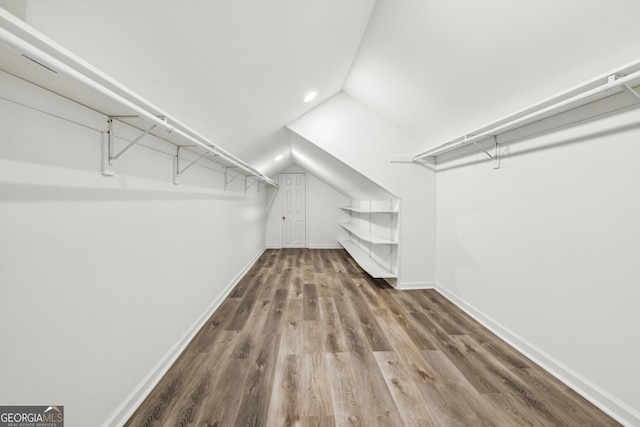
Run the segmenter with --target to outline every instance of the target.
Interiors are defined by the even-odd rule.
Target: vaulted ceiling
[[[374,4],[373,0],[333,0],[311,1],[283,0],[187,0],[109,0],[27,1],[26,21],[31,25],[175,117],[233,153],[242,157],[255,150],[256,146],[282,141],[278,134],[284,125],[340,91],[352,65]],[[304,104],[303,97],[314,89],[319,95],[311,104]]]
[[[348,96],[407,134],[415,150],[423,149],[505,115],[638,58],[640,2],[633,0],[561,0],[512,1],[506,0],[248,0],[47,0],[26,0],[23,19],[37,29],[218,144],[271,174],[305,155],[302,143],[293,144],[287,125],[336,95]],[[302,99],[311,89],[318,92],[317,98],[307,104]],[[285,159],[279,164],[273,159],[280,153]],[[0,7],[11,1],[0,0]]]

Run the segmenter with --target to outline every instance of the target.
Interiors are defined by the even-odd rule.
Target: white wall
[[[638,338],[640,287],[640,170],[636,161],[640,156],[640,121],[637,109],[626,113],[540,136],[507,147],[501,169],[493,170],[490,162],[464,164],[453,162],[443,164],[437,180],[437,282],[441,290],[566,381],[600,403],[629,425],[640,425],[640,396],[637,387],[640,382],[640,370],[634,368],[640,358],[640,342]],[[483,159],[479,155],[463,161]]]
[[[296,133],[288,130],[292,156],[295,164],[351,199],[358,200],[382,200],[395,199],[396,196],[343,162]]]
[[[396,196],[401,199],[399,239],[400,243],[398,288],[434,286],[435,277],[435,173],[417,165],[399,165],[389,163],[390,154],[410,154],[414,152],[417,141],[412,138],[344,93],[341,93],[292,123],[288,125],[290,129],[335,157]]]
[[[350,201],[348,197],[335,190],[311,174],[307,174],[309,191],[308,204],[308,248],[340,248],[339,239],[346,238],[346,232],[337,224],[348,221],[348,214],[338,207],[350,205]]]
[[[294,165],[286,170],[291,171],[299,171],[307,173],[307,248],[340,248],[339,239],[347,237],[345,233],[338,224],[348,220],[348,215],[338,207],[349,205],[349,198],[298,166]],[[281,248],[281,227],[280,192],[274,189],[268,189],[267,196],[266,245],[271,248]]]
[[[181,342],[264,248],[264,188],[252,187],[249,195],[217,190],[222,174],[196,165],[183,175],[180,186],[172,185],[172,157],[150,149],[134,147],[114,167],[117,175],[111,179],[100,175],[101,132],[0,99],[0,339],[2,343],[0,402],[4,404],[64,404],[68,426],[97,426],[107,420]],[[3,96],[23,97],[25,101],[92,127],[106,125],[106,118],[1,73],[0,88]],[[151,138],[146,142],[161,150],[175,150]],[[121,135],[131,133],[123,128]]]
[[[279,189],[271,187],[266,190],[266,206],[265,243],[267,248],[281,248],[281,223],[280,194]],[[279,181],[279,176],[272,179],[277,182]]]

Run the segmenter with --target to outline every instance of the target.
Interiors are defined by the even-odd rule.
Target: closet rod
[[[502,120],[490,124],[467,134],[431,148],[414,155],[411,161],[415,162],[426,157],[433,156],[447,152],[477,141],[493,137],[505,132],[516,128],[525,124],[530,121],[563,108],[604,92],[621,87],[630,90],[628,84],[633,81],[640,79],[640,70],[632,73],[624,75],[614,74],[607,76],[607,82],[594,88],[565,99],[560,100],[552,104],[521,116],[522,112],[511,115]],[[556,100],[563,97],[560,95],[537,104],[524,111],[528,111]]]
[[[160,127],[185,139],[212,153],[216,154],[235,166],[265,182],[278,188],[278,184],[260,172],[225,150],[218,147],[192,130],[172,118],[170,123],[166,114],[156,115],[86,75],[6,29],[0,26],[0,41],[26,58],[36,62],[56,73],[60,72],[116,102],[137,115]],[[124,92],[137,102],[152,107],[147,101],[125,88],[79,58],[62,48],[28,25],[4,10],[0,7],[0,18],[10,24],[55,52],[55,54],[76,63],[92,72]]]

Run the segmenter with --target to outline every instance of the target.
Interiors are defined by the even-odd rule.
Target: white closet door
[[[301,248],[306,247],[306,174],[302,173],[286,173],[282,175],[282,182],[280,187],[282,204],[281,208],[282,218],[282,248]]]

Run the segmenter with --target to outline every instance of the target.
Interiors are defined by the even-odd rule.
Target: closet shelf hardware
[[[188,160],[181,157],[181,148],[185,147],[178,146],[176,149],[176,154],[174,157],[174,170],[173,183],[177,185],[179,182],[179,177],[186,171],[199,161],[204,158],[206,159],[211,153],[208,151],[198,155],[194,160]],[[181,160],[190,162],[186,166],[180,169],[180,162]],[[214,156],[218,156],[215,153]]]
[[[115,155],[111,155],[108,160],[110,165],[116,160],[120,157],[132,147],[138,143],[141,139],[149,134],[158,125],[152,125],[141,134],[128,144],[128,145]],[[114,143],[115,135],[113,127],[113,119],[111,116],[109,119],[109,153],[113,153],[114,147]]]
[[[205,152],[197,157],[196,159],[192,161],[186,166],[182,169],[178,171],[178,175],[182,174],[192,166],[197,163],[200,159],[205,158],[210,154],[209,152]],[[178,147],[178,154],[179,152],[179,148],[181,147]],[[179,154],[178,156],[178,161],[179,159]]]
[[[229,170],[233,168],[231,167],[225,167],[225,173],[224,171],[225,179],[225,185],[224,187],[225,191],[230,184],[240,176],[244,174],[237,172],[230,180],[229,177]]]
[[[499,166],[499,147],[497,141],[497,137],[505,133],[588,104],[607,97],[626,91],[635,97],[640,104],[640,93],[633,88],[634,83],[640,82],[640,60],[624,67],[618,72],[612,73],[593,79],[582,85],[570,89],[554,97],[547,99],[527,108],[484,126],[466,134],[413,155],[411,159],[411,163],[434,162],[438,156],[464,147],[472,144],[484,153],[494,161],[494,168]],[[494,155],[487,151],[486,144],[482,145],[478,142],[494,137]]]
[[[260,181],[256,179],[254,179],[254,181],[250,184],[247,185],[247,180],[245,180],[245,192],[249,190],[252,187],[257,184],[259,184]]]
[[[142,119],[149,124],[172,134],[171,140],[162,137],[162,133],[156,134],[149,130],[144,134],[150,134],[179,146],[189,144],[194,144],[211,153],[218,155],[219,159],[238,168],[244,174],[253,176],[269,185],[278,187],[277,183],[250,165],[210,141],[192,129],[174,119],[155,106],[88,63],[51,40],[27,24],[0,7],[0,42],[12,50],[56,71],[58,75],[63,75],[84,91],[88,88],[93,94],[89,107],[110,117],[136,117]],[[109,156],[108,141],[103,145],[103,160],[102,172],[106,175],[113,175],[109,162],[122,155],[125,150],[116,156]],[[122,114],[108,114],[100,108],[101,103],[115,104]],[[83,103],[62,90],[60,94],[83,105]],[[44,87],[56,93],[55,87]],[[104,159],[105,153],[108,159]]]
[[[624,84],[622,87],[629,93],[635,97],[637,102],[640,102],[640,93],[639,93],[627,84]]]

